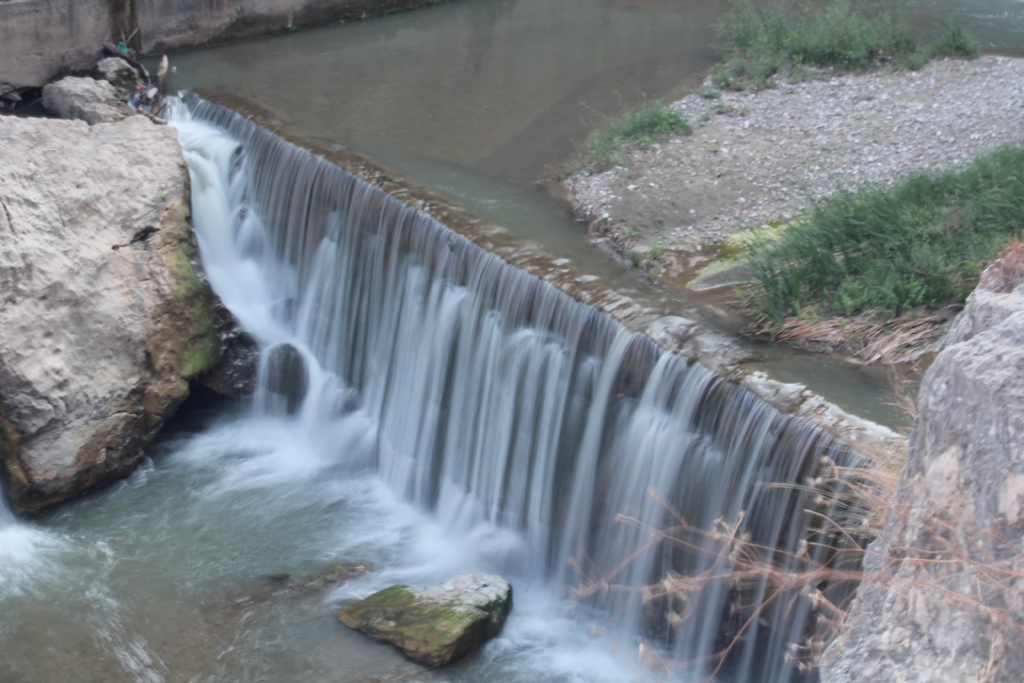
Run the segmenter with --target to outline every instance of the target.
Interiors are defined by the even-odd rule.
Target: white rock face
[[[882,536],[871,545],[865,561],[866,576],[847,619],[846,630],[824,655],[823,682],[830,683],[894,680],[911,682],[984,681],[991,683],[1018,683],[1024,670],[1024,635],[1017,625],[1024,625],[1024,550],[1024,286],[1019,285],[1024,248],[991,266],[959,315],[920,388],[919,416],[910,439],[910,453]],[[1016,275],[1011,282],[990,276],[1005,268]]]
[[[43,107],[65,119],[79,119],[91,124],[119,121],[132,115],[129,108],[118,100],[114,88],[110,83],[90,78],[67,77],[59,81],[46,85],[43,89]]]
[[[52,504],[131,472],[163,423],[189,393],[187,379],[204,371],[221,355],[218,322],[211,310],[214,299],[198,268],[197,252],[188,219],[187,171],[174,130],[139,117],[89,127],[84,122],[0,117],[0,320],[0,459],[15,506],[25,511]]]
[[[460,573],[438,585],[428,587],[419,592],[419,598],[425,602],[467,605],[487,610],[492,608],[496,603],[507,601],[511,593],[511,586],[504,578],[494,575],[488,575],[475,571]]]

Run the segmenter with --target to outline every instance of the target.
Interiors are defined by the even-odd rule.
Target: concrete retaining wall
[[[416,6],[435,4],[434,0],[135,0],[143,50],[147,54],[200,45],[223,42],[333,23],[342,20],[358,19]]]
[[[424,5],[436,4],[437,0],[0,0],[0,82],[7,82],[19,87],[41,86],[62,73],[90,69],[100,56],[102,42],[130,35],[137,26],[138,32],[132,42],[133,46],[148,54],[224,42],[372,16]]]
[[[40,86],[62,72],[92,68],[100,55],[102,41],[110,39],[114,31],[113,19],[114,3],[110,0],[0,0],[0,80],[18,86]]]

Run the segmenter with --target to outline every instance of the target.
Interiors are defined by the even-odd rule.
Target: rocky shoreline
[[[710,260],[723,240],[736,231],[768,227],[793,218],[816,200],[841,189],[852,189],[866,183],[888,185],[912,172],[945,170],[968,164],[978,155],[997,147],[1020,142],[1024,134],[1024,60],[986,55],[974,60],[945,59],[928,63],[921,71],[884,71],[780,85],[760,92],[717,92],[707,88],[671,105],[684,113],[695,127],[691,137],[675,136],[629,154],[626,163],[599,174],[578,173],[563,181],[577,217],[588,224],[592,236],[658,278],[689,278],[695,269]]]

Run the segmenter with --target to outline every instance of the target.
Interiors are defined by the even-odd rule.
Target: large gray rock
[[[89,78],[67,77],[54,83],[48,84],[43,88],[43,107],[64,119],[80,119],[91,125],[98,123],[119,121],[133,115],[128,106],[119,100],[114,87],[108,82]]]
[[[910,440],[910,454],[882,535],[870,547],[865,560],[865,577],[839,639],[826,651],[823,664],[824,683],[854,683],[891,680],[912,683],[957,681],[1018,682],[1024,669],[1024,552],[1024,362],[1024,287],[1010,283],[992,284],[997,263],[988,272],[956,321],[920,388],[919,415]]]
[[[202,274],[188,216],[187,173],[175,130],[135,116],[118,123],[88,126],[84,122],[0,117],[0,318],[0,460],[15,507],[24,511],[51,505],[132,472],[164,422],[189,393],[189,380],[214,367],[222,352],[221,332],[211,313],[215,299]]]
[[[501,577],[485,575],[478,572],[467,572],[456,576],[437,586],[432,586],[418,592],[405,585],[392,586],[341,609],[337,618],[346,625],[363,632],[376,639],[395,644],[409,658],[429,666],[440,667],[454,662],[480,647],[484,641],[499,634],[512,607],[512,587]]]
[[[95,70],[100,76],[104,80],[114,85],[124,88],[133,87],[142,83],[142,79],[138,72],[125,60],[116,56],[112,56],[100,60],[96,65]]]

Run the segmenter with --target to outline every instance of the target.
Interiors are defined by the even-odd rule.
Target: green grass
[[[947,21],[942,37],[929,48],[921,49],[909,34],[903,10],[897,2],[853,2],[849,0],[828,0],[812,3],[808,0],[797,0],[791,3],[733,0],[731,10],[720,23],[720,32],[729,47],[725,63],[712,71],[712,84],[721,89],[762,89],[771,86],[773,77],[783,73],[795,79],[810,71],[842,72],[872,70],[886,64],[902,68],[920,69],[930,56],[956,55],[969,57],[978,55],[978,43],[957,24]]]
[[[639,146],[647,146],[660,136],[671,134],[684,135],[692,135],[692,129],[686,118],[677,111],[657,102],[645,109],[632,113],[621,120],[601,128],[592,133],[587,142],[588,167],[595,171],[602,171],[618,163],[626,150]]]
[[[971,58],[977,57],[980,53],[980,44],[976,39],[964,30],[962,26],[954,21],[946,19],[943,24],[943,34],[931,47],[929,52],[932,57],[949,56]]]
[[[809,214],[796,221],[777,241],[748,241],[746,254],[758,281],[751,303],[766,317],[781,323],[787,316],[799,316],[813,310],[815,315],[848,316],[870,311],[898,316],[918,307],[963,302],[977,282],[980,271],[1024,225],[1024,148],[1004,148],[981,158],[959,173],[914,176],[889,190],[869,189],[840,193],[817,204]]]

